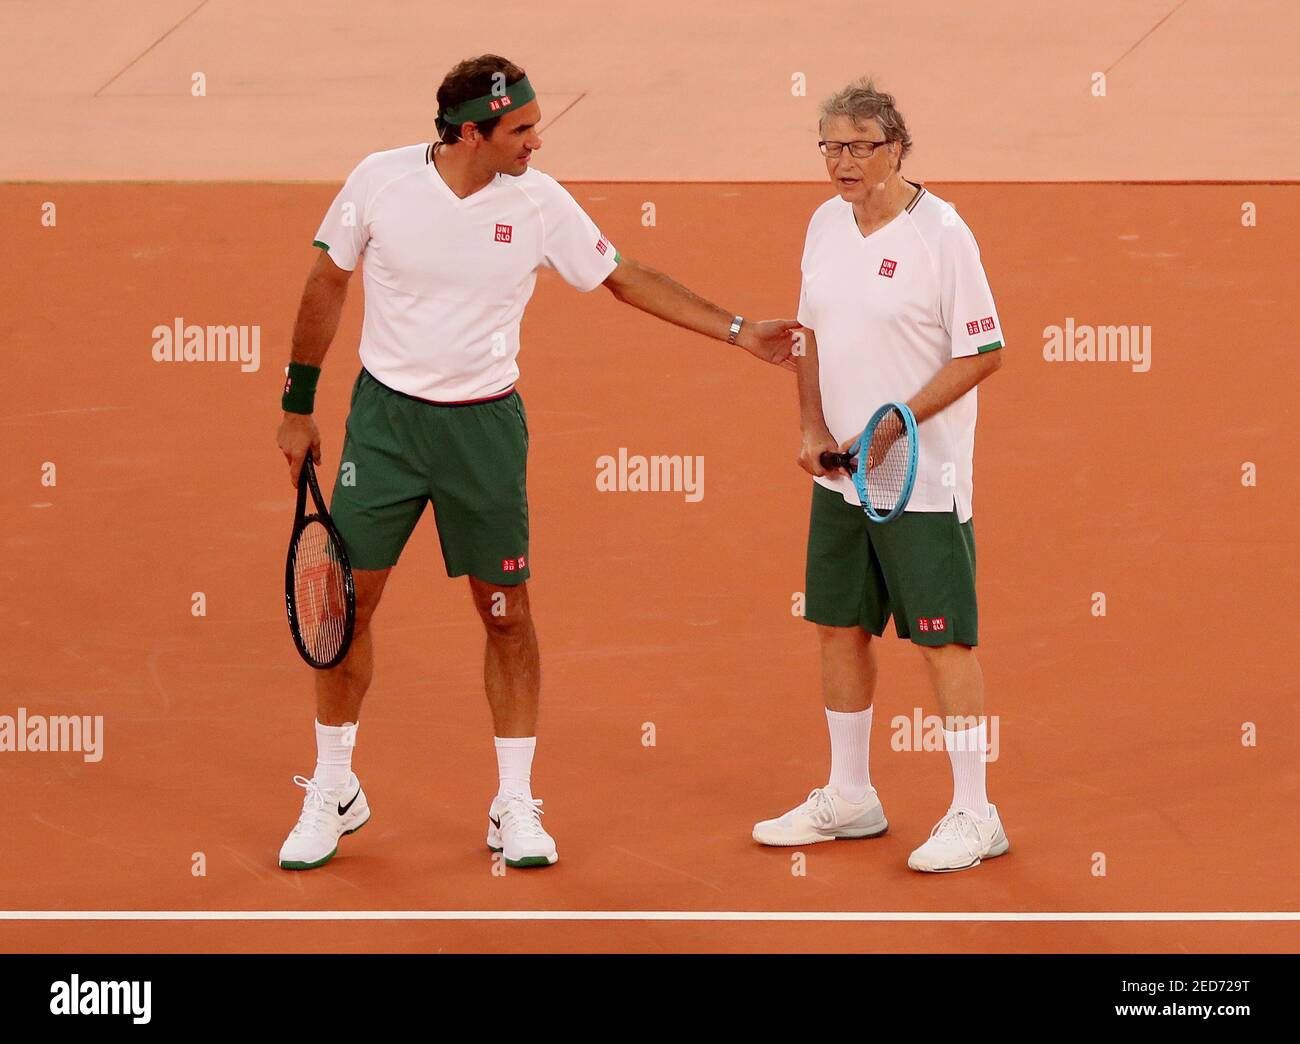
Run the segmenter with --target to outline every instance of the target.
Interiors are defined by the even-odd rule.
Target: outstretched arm
[[[724,341],[728,338],[733,317],[732,313],[698,296],[666,275],[624,256],[604,284],[618,300],[673,324]],[[755,322],[745,319],[735,343],[764,361],[792,370],[796,366],[791,358],[793,332],[799,325],[795,320],[773,320]]]

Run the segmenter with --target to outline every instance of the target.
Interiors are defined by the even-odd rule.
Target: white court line
[[[89,910],[85,911],[0,911],[0,921],[577,921],[742,922],[1271,922],[1300,921],[1300,911],[1260,912],[1213,911],[1207,912],[939,912],[687,911],[449,910],[390,911],[386,910],[136,911]]]

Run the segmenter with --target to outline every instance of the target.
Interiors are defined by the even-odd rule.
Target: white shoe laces
[[[500,815],[502,830],[506,827],[507,818],[511,829],[519,836],[539,838],[546,836],[539,817],[544,814],[540,808],[542,801],[538,799],[529,799],[510,797]]]
[[[973,859],[977,857],[984,845],[972,814],[963,808],[948,813],[936,824],[931,833],[932,838],[938,838],[943,841],[958,841]]]
[[[822,827],[828,827],[834,824],[835,816],[835,811],[830,797],[824,788],[814,788],[806,800],[795,812],[806,812],[815,825]]]
[[[308,779],[296,774],[293,780],[296,785],[304,788],[306,792],[300,819],[291,832],[290,836],[301,834],[317,827],[332,824],[333,818],[327,811],[328,800],[324,791],[314,778]]]

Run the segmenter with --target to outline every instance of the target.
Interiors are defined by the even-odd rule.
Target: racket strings
[[[345,575],[342,564],[335,555],[329,531],[318,521],[312,521],[305,526],[299,535],[295,550],[294,567],[295,608],[302,640],[311,656],[319,662],[330,662],[339,651],[346,636],[347,606]]]
[[[906,425],[901,414],[895,409],[881,418],[870,434],[869,451],[865,479],[865,484],[870,505],[884,515],[893,510],[903,495],[909,472],[910,448]]]

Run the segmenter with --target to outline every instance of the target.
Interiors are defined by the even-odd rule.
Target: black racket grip
[[[821,466],[828,471],[842,468],[850,472],[856,471],[857,466],[857,458],[848,453],[841,453],[830,451],[823,451],[819,458]]]

